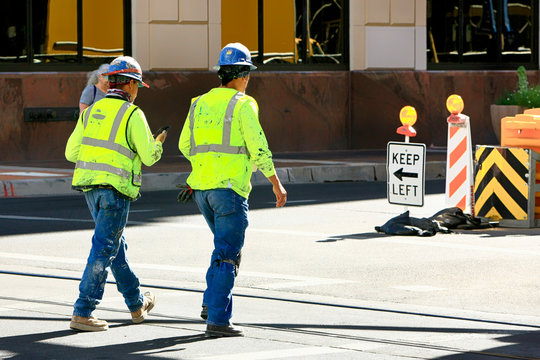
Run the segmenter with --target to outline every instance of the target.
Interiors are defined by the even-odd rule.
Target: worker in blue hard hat
[[[254,70],[258,68],[252,64],[251,55],[247,47],[240,43],[230,43],[224,47],[220,53],[220,58],[218,64],[213,69],[218,70],[223,66],[227,66],[232,65],[239,66],[244,65],[249,66],[250,70]]]
[[[266,138],[259,121],[258,106],[256,100],[245,93],[250,77],[250,71],[255,69],[248,49],[240,43],[230,43],[221,50],[219,61],[216,67],[222,85],[200,96],[193,99],[179,141],[179,149],[191,163],[193,170],[187,180],[188,187],[179,193],[179,200],[186,200],[191,194],[214,235],[214,248],[206,276],[207,288],[203,296],[201,317],[207,321],[206,336],[243,336],[243,330],[230,322],[232,315],[232,290],[239,266],[241,250],[244,244],[245,232],[248,225],[248,196],[251,190],[250,180],[254,164],[267,177],[272,184],[276,200],[276,207],[285,206],[287,194],[276,173]]]
[[[161,132],[154,138],[142,110],[132,103],[137,96],[139,86],[149,86],[143,82],[141,67],[133,57],[123,56],[114,59],[104,76],[108,77],[109,89],[105,98],[94,103],[82,112],[68,141],[65,153],[67,160],[76,163],[72,185],[74,189],[83,192],[88,206],[95,223],[95,228],[89,257],[79,287],[79,296],[75,303],[70,325],[72,329],[83,331],[103,331],[108,329],[108,323],[91,315],[102,298],[108,272],[107,268],[111,269],[116,281],[118,290],[122,293],[134,323],[142,323],[155,303],[155,296],[150,292],[142,293],[139,280],[131,268],[126,257],[127,245],[123,232],[126,225],[131,201],[138,199],[142,180],[141,165],[151,166],[161,158],[166,132]]]

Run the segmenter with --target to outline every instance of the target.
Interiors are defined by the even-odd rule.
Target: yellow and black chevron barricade
[[[477,145],[475,156],[475,182],[474,186],[475,202],[475,216],[488,218],[492,220],[499,220],[499,226],[516,227],[535,227],[540,226],[540,220],[535,220],[535,193],[540,191],[540,184],[536,184],[536,173],[537,161],[540,161],[540,154],[530,149],[511,147],[487,146]]]

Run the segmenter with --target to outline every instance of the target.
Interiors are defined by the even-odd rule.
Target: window
[[[477,69],[514,69],[521,65],[531,68],[538,68],[538,2],[533,0],[427,0],[427,53],[428,69],[462,68]]]
[[[109,62],[116,57],[124,54],[128,55],[131,51],[131,0],[8,0],[2,2],[0,16],[0,71],[19,70],[28,70],[32,71],[78,69],[82,67]]]
[[[309,69],[348,69],[348,23],[349,9],[348,0],[228,0],[222,2],[222,45],[232,42],[240,42],[247,46],[252,53],[254,63],[264,69],[297,69],[301,67]],[[242,15],[240,27],[238,15],[240,11]]]

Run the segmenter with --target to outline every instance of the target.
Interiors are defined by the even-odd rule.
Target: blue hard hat
[[[143,82],[142,77],[142,71],[140,66],[137,61],[133,58],[129,56],[120,56],[113,60],[110,65],[108,70],[109,71],[101,75],[105,76],[114,75],[128,77],[137,80],[139,83],[139,87],[143,86],[148,88],[149,86]]]
[[[247,47],[240,43],[228,43],[221,51],[220,56],[218,64],[214,68],[215,70],[219,70],[220,66],[227,65],[245,65],[250,66],[250,70],[254,70],[258,68],[252,64],[251,55]]]

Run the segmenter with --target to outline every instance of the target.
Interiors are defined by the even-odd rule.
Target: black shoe
[[[225,337],[244,336],[242,328],[235,326],[231,324],[222,326],[214,325],[207,324],[205,335],[207,337]]]
[[[208,307],[206,306],[202,306],[202,311],[201,309],[200,317],[205,320],[208,318]]]

